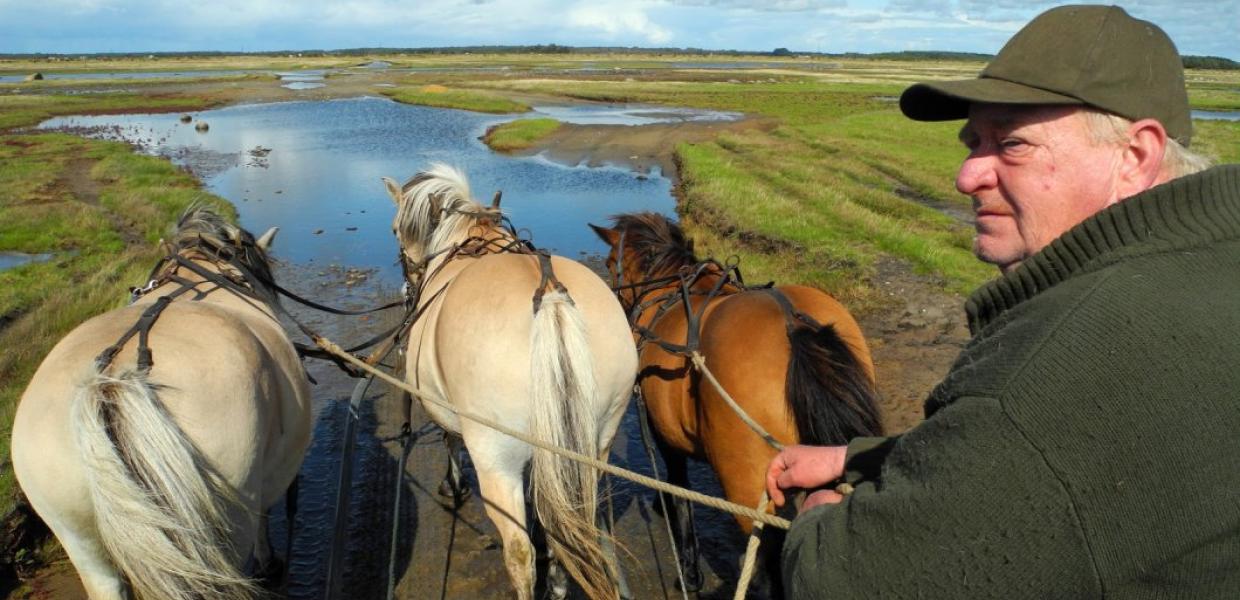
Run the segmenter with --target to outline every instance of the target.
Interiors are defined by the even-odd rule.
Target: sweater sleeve
[[[891,441],[882,461],[879,481],[864,479],[841,504],[816,507],[795,519],[783,552],[783,575],[788,598],[1027,598],[1099,596],[1101,591],[1070,499],[1052,471],[992,398],[959,398],[914,429]]]
[[[844,481],[856,486],[863,481],[879,481],[883,462],[898,438],[898,437],[863,437],[855,438],[848,444],[845,463]]]

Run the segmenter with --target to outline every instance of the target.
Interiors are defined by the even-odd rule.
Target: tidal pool
[[[536,245],[571,257],[606,249],[585,224],[604,223],[609,215],[642,209],[672,214],[674,207],[670,181],[657,172],[643,177],[619,167],[567,167],[537,157],[516,158],[495,154],[478,140],[488,126],[513,118],[400,104],[386,99],[367,97],[354,99],[246,105],[194,113],[194,120],[209,123],[209,132],[201,133],[172,114],[84,116],[55,118],[40,125],[44,128],[65,128],[92,136],[135,141],[144,152],[170,157],[200,174],[208,190],[236,204],[244,226],[259,234],[269,226],[281,226],[275,254],[290,261],[378,268],[383,276],[395,282],[400,273],[395,265],[396,243],[390,228],[394,208],[379,178],[389,176],[401,182],[436,161],[458,166],[468,175],[475,197],[486,203],[496,190],[502,190],[504,209],[518,227],[528,230]],[[653,122],[660,120],[631,107],[601,106],[590,109],[550,107],[547,114],[578,122],[616,121]],[[691,118],[683,111],[665,112],[664,121]]]

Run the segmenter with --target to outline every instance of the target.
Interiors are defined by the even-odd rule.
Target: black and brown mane
[[[630,252],[640,260],[639,269],[645,277],[654,278],[675,273],[679,268],[700,262],[694,253],[693,239],[687,239],[679,225],[661,214],[650,212],[640,212],[619,215],[612,217],[615,230],[624,234],[625,252]]]
[[[269,255],[259,246],[251,233],[229,222],[223,217],[208,207],[195,206],[186,211],[178,221],[170,239],[165,242],[168,257],[186,253],[195,254],[212,261],[225,264],[233,263],[245,268],[253,277],[244,277],[245,282],[263,301],[276,302],[277,296],[270,284],[274,282]]]

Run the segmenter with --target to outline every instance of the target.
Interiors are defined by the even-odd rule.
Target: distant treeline
[[[361,56],[497,54],[603,54],[651,55],[748,56],[806,57],[905,60],[949,60],[988,61],[993,58],[993,54],[941,51],[912,51],[869,53],[830,53],[790,51],[786,48],[777,48],[773,51],[713,50],[697,48],[651,47],[574,47],[555,44],[492,46],[468,46],[409,48],[371,47],[328,50],[317,49],[248,52],[234,51],[129,52],[83,53],[64,54],[42,53],[0,54],[0,59],[54,59],[58,60],[87,59],[194,58],[236,56],[283,57],[292,56],[310,57]],[[1240,62],[1226,58],[1213,56],[1182,56],[1185,68],[1240,70]]]

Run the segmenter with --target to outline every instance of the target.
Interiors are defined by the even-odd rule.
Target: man
[[[1003,275],[974,292],[966,306],[973,338],[926,404],[926,421],[898,437],[856,439],[846,448],[789,447],[772,462],[766,483],[779,506],[790,489],[810,492],[788,536],[783,558],[785,586],[791,598],[1240,598],[1240,169],[1240,164],[1211,168],[1187,150],[1192,132],[1180,58],[1165,32],[1114,7],[1069,6],[1048,10],[1016,34],[976,80],[918,84],[905,91],[899,104],[907,117],[927,121],[968,118],[959,136],[970,151],[957,177],[957,188],[974,199],[977,257],[998,266]],[[845,498],[831,488],[842,477],[855,490]]]

